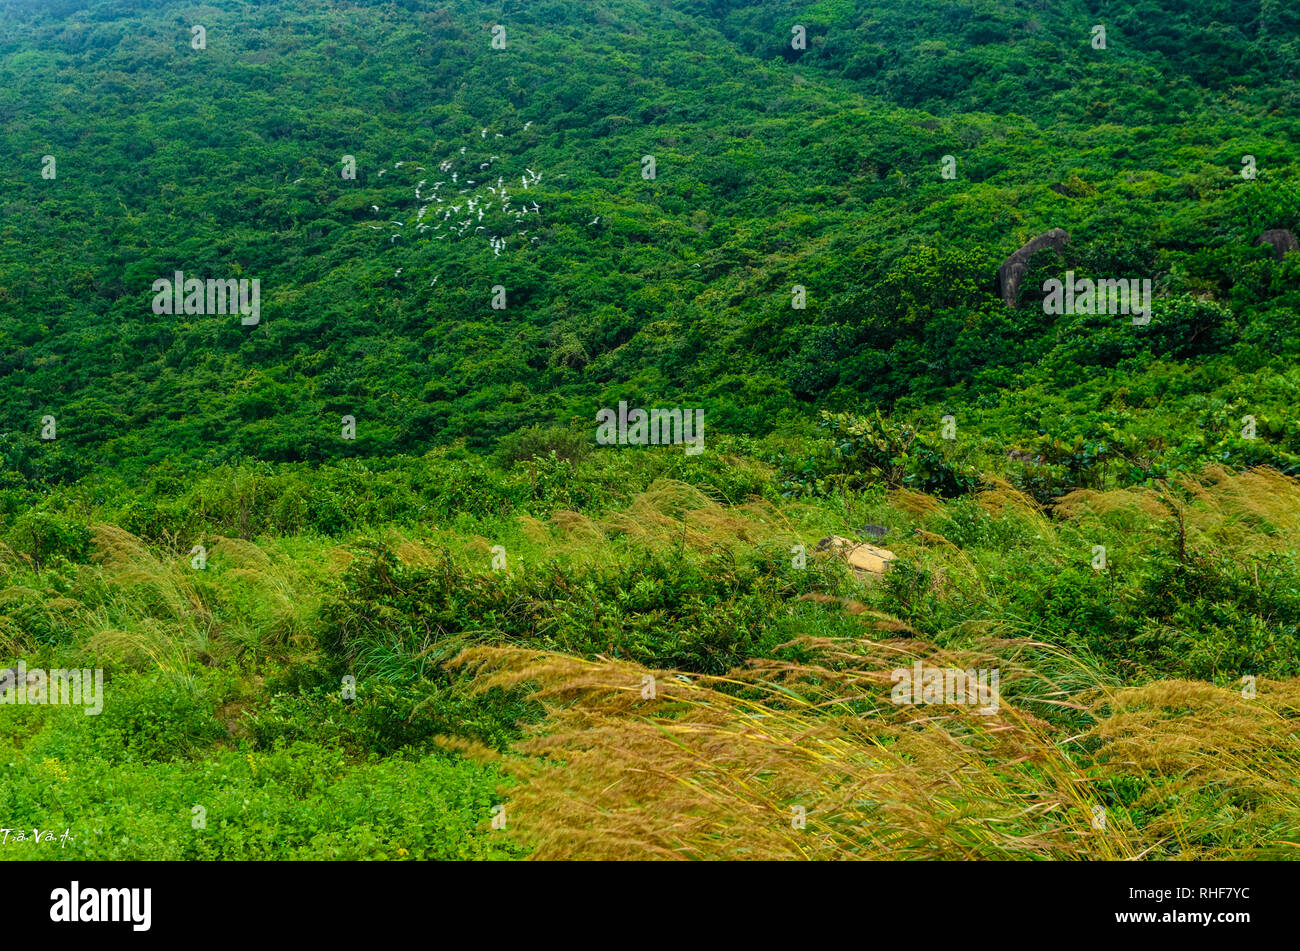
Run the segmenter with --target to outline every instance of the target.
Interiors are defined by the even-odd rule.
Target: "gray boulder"
[[[1051,248],[1059,253],[1069,240],[1069,234],[1063,229],[1057,228],[1039,236],[1027,243],[1004,261],[998,272],[998,292],[1007,305],[1014,310],[1018,305],[1018,293],[1032,257],[1044,248]]]
[[[1300,243],[1291,231],[1284,229],[1272,229],[1265,231],[1257,238],[1252,246],[1257,247],[1267,244],[1272,247],[1275,260],[1281,261],[1286,254],[1300,250]]]

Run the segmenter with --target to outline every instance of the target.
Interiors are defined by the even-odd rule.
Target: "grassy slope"
[[[54,708],[10,708],[9,779],[0,795],[14,826],[70,826],[81,838],[67,856],[503,856],[538,847],[544,855],[619,854],[615,841],[666,854],[878,855],[1215,856],[1284,854],[1300,821],[1294,740],[1300,487],[1280,476],[1219,474],[1165,490],[1076,494],[1050,518],[1009,486],[945,504],[916,493],[855,492],[812,502],[718,503],[683,483],[659,481],[616,511],[462,518],[455,523],[247,541],[211,535],[208,568],[194,571],[185,551],[147,546],[117,528],[97,527],[83,564],[60,559],[40,574],[11,558],[4,596],[11,646],[50,666],[103,662],[111,701],[99,718]],[[887,671],[916,657],[938,664],[1001,666],[1004,712],[992,721],[960,707],[891,708]],[[898,561],[884,582],[867,585],[821,554],[796,569],[789,549],[865,521],[888,525]],[[750,727],[775,716],[791,737],[811,730],[826,747],[814,755],[803,742],[764,747],[773,772],[755,785],[728,783],[729,770],[753,771]],[[690,775],[715,793],[683,799],[676,781],[623,789],[602,813],[587,806],[619,768],[655,763],[654,776]],[[486,669],[523,670],[494,688],[442,664],[472,645],[495,645]],[[524,748],[565,757],[557,774],[502,753],[537,722],[552,740]],[[791,804],[803,803],[832,838],[802,845],[782,832]],[[719,734],[695,757],[656,746],[698,718]],[[781,695],[715,680],[753,656],[775,658],[740,680],[788,684]],[[941,776],[950,789],[944,810],[919,823],[929,786]],[[1113,837],[1085,835],[1095,805],[1108,809]],[[656,704],[635,702],[647,671],[666,685]],[[491,805],[511,801],[509,832],[490,831]],[[803,708],[827,690],[838,697],[835,716]],[[876,790],[864,801],[834,792],[849,779]],[[632,819],[623,806],[662,799],[663,808]],[[1108,571],[1092,570],[1092,544],[1108,545]],[[357,676],[357,700],[341,700],[342,673]],[[192,806],[205,806],[208,828],[191,830]],[[694,694],[682,699],[673,672],[689,674]],[[859,656],[862,674],[846,678],[843,656]],[[1256,677],[1257,699],[1240,697],[1245,674]],[[564,696],[587,698],[546,715],[547,705]],[[506,570],[493,571],[491,546],[505,548]],[[1023,810],[1035,802],[1050,819],[1024,819]],[[574,671],[582,656],[609,660]],[[553,691],[530,701],[530,682]],[[950,758],[923,753],[955,744]],[[525,788],[497,788],[507,774]]]

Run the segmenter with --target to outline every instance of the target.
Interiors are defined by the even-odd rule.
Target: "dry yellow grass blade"
[[[816,665],[758,660],[726,677],[685,677],[632,664],[509,648],[472,648],[456,661],[474,672],[477,689],[529,685],[548,710],[548,718],[503,763],[522,783],[512,788],[514,825],[542,858],[1070,858],[1135,856],[1141,843],[1120,815],[1103,838],[1090,828],[1092,793],[1085,770],[1070,762],[1045,722],[1004,701],[991,716],[964,704],[898,705],[890,702],[891,671],[922,659],[927,665],[963,668],[997,662],[1007,682],[1033,685],[1034,673],[992,655],[946,653],[918,641],[826,640],[800,642],[822,659]]]
[[[83,650],[92,657],[98,652],[137,664],[153,658],[162,669],[178,672],[195,659],[211,660],[288,643],[308,644],[307,620],[320,595],[305,582],[303,566],[271,549],[242,539],[213,535],[206,541],[207,563],[203,571],[192,565],[190,556],[167,552],[160,558],[140,539],[114,525],[92,525],[93,555],[97,574],[110,593],[109,599],[83,620],[89,631]]]
[[[683,544],[692,548],[704,549],[721,545],[750,544],[782,533],[794,537],[787,515],[769,503],[758,501],[731,506],[717,503],[695,487],[672,480],[658,480],[636,496],[625,509],[601,519],[592,519],[590,525],[606,537],[623,536],[650,545]],[[572,523],[571,514],[556,526]]]
[[[932,496],[911,490],[901,488],[890,491],[889,497],[892,504],[897,508],[911,515],[919,517],[927,516],[942,511],[943,506],[941,501]]]
[[[178,637],[176,628],[147,619],[139,622],[130,631],[107,627],[97,630],[84,645],[83,654],[89,658],[110,657],[141,668],[154,668],[176,677],[188,679],[187,671],[192,653],[200,646]]]
[[[1092,708],[1099,720],[1086,739],[1099,744],[1095,759],[1110,777],[1124,777],[1143,786],[1136,805],[1150,813],[1145,830],[1148,837],[1178,840],[1189,857],[1227,857],[1199,841],[1226,826],[1240,826],[1239,837],[1264,855],[1276,852],[1300,859],[1293,842],[1300,836],[1300,681],[1258,681],[1252,697],[1246,689],[1229,689],[1198,681],[1169,680],[1116,690],[1094,700]]]
[[[1239,552],[1259,554],[1292,550],[1300,533],[1300,482],[1270,468],[1257,468],[1238,473],[1212,465],[1196,475],[1183,475],[1172,483],[1159,483],[1155,486],[1105,491],[1077,490],[1061,498],[1053,508],[1058,517],[1077,522],[1101,518],[1114,527],[1136,533],[1149,533],[1163,526],[1172,526],[1186,535],[1188,547],[1208,551],[1231,547]]]
[[[211,621],[211,612],[187,572],[189,562],[176,559],[164,561],[154,556],[142,540],[115,525],[97,524],[91,527],[94,555],[106,582],[130,594],[136,610],[151,616],[161,615],[178,622],[194,622],[207,626]]]
[[[29,557],[16,552],[9,546],[0,541],[0,568],[30,567],[32,561]]]
[[[247,540],[215,535],[210,546],[210,556],[219,554],[221,558],[229,560],[233,565],[239,568],[264,571],[272,568],[272,559],[259,545]]]
[[[991,474],[984,474],[981,480],[988,488],[977,494],[976,501],[983,509],[993,515],[1013,514],[1029,522],[1044,538],[1053,539],[1055,535],[1054,527],[1039,504],[1024,492],[1017,489],[1001,477]]]
[[[6,616],[0,615],[0,658],[5,658],[0,663],[8,663],[14,659],[23,656],[23,632],[20,626],[12,619]]]

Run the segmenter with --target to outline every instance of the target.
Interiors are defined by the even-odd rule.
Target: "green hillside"
[[[0,665],[104,668],[105,712],[0,705],[0,812],[15,822],[81,827],[77,858],[324,858],[706,857],[1293,858],[1300,827],[1294,721],[1300,702],[1300,257],[1257,242],[1265,230],[1300,232],[1300,6],[1277,1],[599,0],[206,3],[9,0],[0,4],[0,583]],[[941,718],[890,705],[888,657],[1002,669],[1002,713],[947,708]],[[702,411],[704,447],[601,445],[597,414],[621,406]],[[1052,307],[1046,281],[1150,281],[1150,319]],[[998,267],[1023,244],[1059,228],[1069,241],[1030,258],[1015,308],[1003,300]],[[857,571],[821,542],[832,535],[889,549],[888,571]],[[833,833],[806,847],[790,830],[790,806],[803,803]],[[212,281],[256,282],[256,297],[212,313]],[[772,747],[750,747],[754,716],[778,725]],[[925,806],[936,776],[955,789],[944,809]],[[1110,835],[1090,835],[1094,806],[1108,810]],[[845,781],[873,790],[861,801],[836,798]],[[621,783],[655,761],[664,780]],[[734,781],[762,761],[763,784]],[[493,829],[495,804],[519,818]]]
[[[880,4],[603,4],[595,16],[567,3],[471,4],[210,6],[207,49],[191,49],[187,7],[134,10],[107,3],[58,15],[10,12],[2,54],[4,127],[3,362],[5,461],[11,482],[65,481],[104,467],[417,455],[461,437],[478,450],[529,423],[589,424],[599,406],[703,405],[714,431],[758,435],[799,425],[812,405],[878,405],[933,425],[942,406],[1006,443],[1038,432],[1096,437],[1105,423],[1144,448],[1188,411],[1162,399],[1169,385],[1197,390],[1209,425],[1175,425],[1180,441],[1206,442],[1218,408],[1268,418],[1268,461],[1295,464],[1295,278],[1250,244],[1263,229],[1300,227],[1295,158],[1299,14],[1280,4],[1191,4],[1171,45],[1172,22],[1130,11],[1109,24],[1107,50],[1092,49],[1089,30],[1100,14],[1074,3],[1057,13],[1019,5]],[[1073,235],[1065,263],[1082,275],[1152,277],[1159,289],[1155,320],[1139,332],[1116,321],[1007,312],[994,293],[996,265],[1025,240],[1056,226]],[[418,181],[472,177],[495,154],[469,197],[501,178],[530,215],[475,219],[473,232],[446,240],[415,232]],[[179,270],[189,276],[261,280],[260,324],[152,312],[153,282]],[[1087,424],[1056,419],[1049,396],[1064,391],[1090,411]],[[807,22],[808,51],[797,56],[786,40],[797,10]],[[40,445],[40,418],[58,421],[56,445]],[[492,50],[490,25],[508,22],[507,49]],[[339,439],[339,417],[358,419],[358,439]],[[793,285],[807,287],[807,308],[791,308]],[[343,155],[356,157],[356,179],[341,178]],[[40,177],[45,154],[56,157],[57,178]],[[941,178],[942,156],[955,157],[957,178]],[[1240,175],[1245,154],[1258,162],[1254,181]],[[493,285],[506,288],[506,308],[492,309]],[[654,156],[656,178],[642,178],[642,155]]]

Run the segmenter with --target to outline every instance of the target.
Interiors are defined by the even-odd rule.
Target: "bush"
[[[537,458],[552,456],[575,465],[591,453],[594,445],[594,431],[581,431],[570,428],[535,425],[517,431],[501,439],[498,443],[495,457],[498,464],[508,467]]]
[[[82,563],[86,561],[90,552],[92,536],[89,527],[64,514],[38,509],[19,516],[12,528],[5,534],[5,542],[12,551],[28,559],[37,572],[61,559]]]

